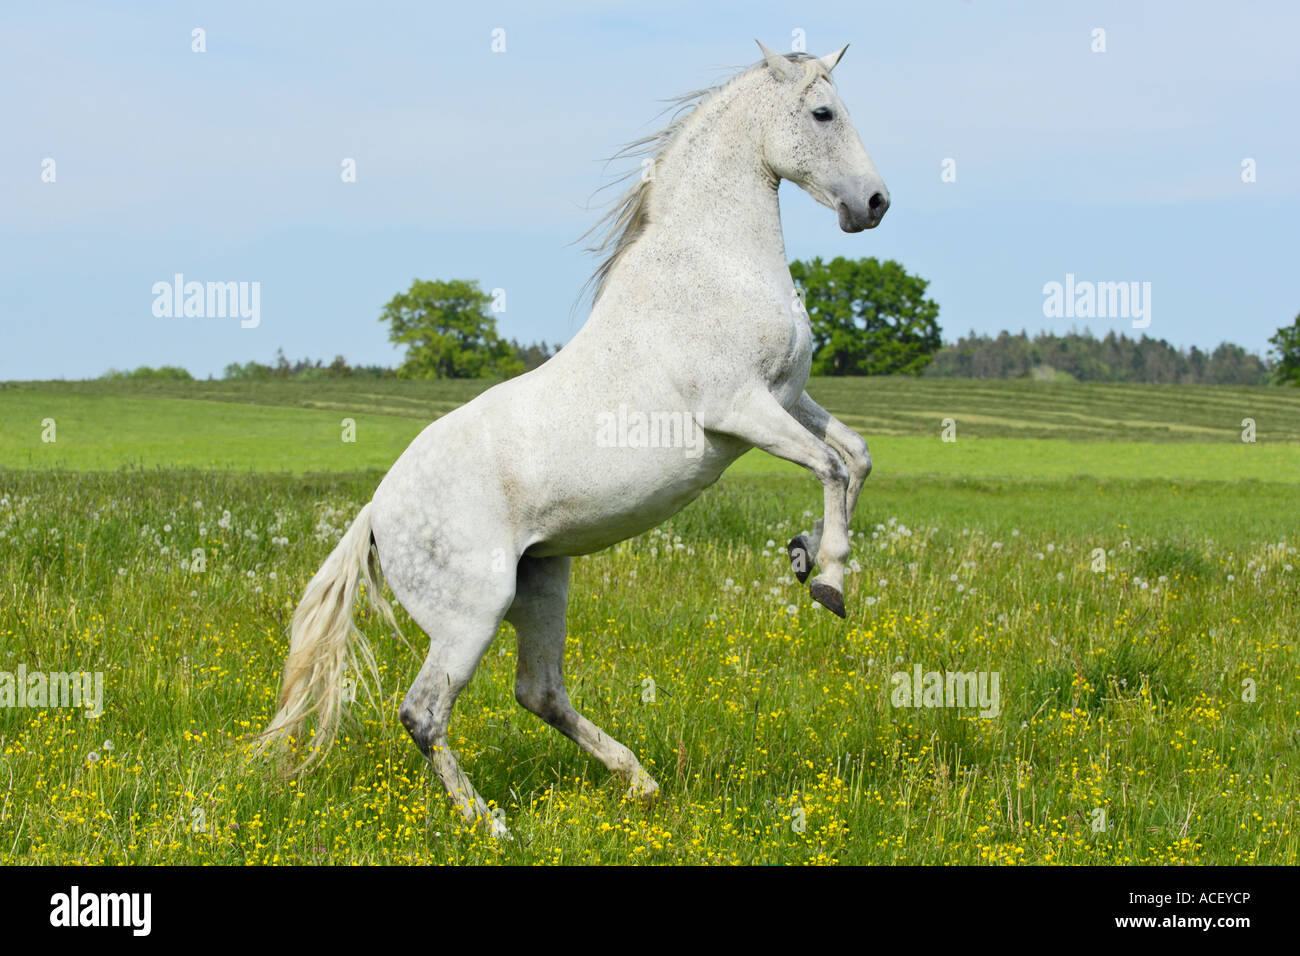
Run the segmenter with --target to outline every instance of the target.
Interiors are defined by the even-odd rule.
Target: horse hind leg
[[[563,661],[566,632],[566,611],[571,559],[567,557],[537,558],[523,557],[518,564],[515,600],[505,616],[517,631],[518,657],[515,695],[520,704],[572,740],[611,771],[629,781],[628,798],[650,799],[657,795],[658,785],[642,767],[630,749],[610,737],[575,710],[567,694],[563,677]]]
[[[497,631],[503,614],[512,597],[513,574],[488,569],[476,580],[451,572],[452,565],[444,565],[438,592],[401,600],[414,620],[430,636],[430,649],[398,712],[402,723],[432,766],[463,817],[472,824],[484,819],[495,836],[509,835],[499,810],[494,814],[460,766],[447,738],[453,704],[470,680]]]

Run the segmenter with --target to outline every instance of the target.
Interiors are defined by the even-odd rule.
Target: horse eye
[[[812,111],[814,118],[820,122],[827,122],[833,119],[833,113],[830,108],[822,106],[817,108]]]

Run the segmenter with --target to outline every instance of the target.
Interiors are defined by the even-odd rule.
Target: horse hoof
[[[642,770],[635,775],[625,795],[626,799],[649,803],[656,801],[659,796],[659,786],[651,777]]]
[[[807,581],[812,569],[812,558],[809,552],[809,546],[807,540],[802,533],[791,539],[787,546],[787,551],[794,573],[801,584]]]
[[[818,602],[841,618],[846,618],[846,613],[843,598],[840,592],[833,587],[822,582],[816,581],[810,587],[811,596]]]

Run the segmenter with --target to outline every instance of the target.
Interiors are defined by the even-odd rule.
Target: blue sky
[[[1270,335],[1300,312],[1300,129],[1299,4],[895,2],[600,4],[551,0],[544,3],[6,3],[0,16],[0,379],[97,376],[108,368],[180,363],[198,375],[219,374],[227,363],[287,354],[389,364],[399,358],[377,318],[383,304],[414,278],[472,278],[508,294],[499,330],[522,340],[566,341],[586,317],[571,307],[593,263],[575,241],[599,215],[591,194],[608,179],[602,159],[653,128],[663,99],[710,83],[758,57],[752,37],[786,51],[800,29],[814,54],[853,44],[835,74],[840,93],[892,194],[892,209],[877,231],[842,235],[832,214],[786,183],[781,196],[789,255],[893,257],[931,281],[946,339],[968,331],[1068,329],[1072,321],[1043,317],[1043,285],[1074,273],[1079,280],[1151,282],[1151,336],[1209,348],[1226,339],[1263,353]],[[152,285],[179,272],[193,280],[260,282],[262,322],[154,317]],[[1133,333],[1127,319],[1075,323]],[[343,158],[357,159],[357,182],[340,181]],[[206,31],[206,53],[191,52],[193,28]],[[505,29],[506,52],[492,53],[492,29]],[[944,159],[956,159],[957,182],[941,181]],[[1241,161],[1255,160],[1257,181],[1242,183]],[[43,159],[55,159],[56,182],[41,182]],[[1092,53],[1094,28],[1105,29],[1106,53]]]

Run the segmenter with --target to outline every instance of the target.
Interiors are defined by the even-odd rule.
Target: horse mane
[[[655,179],[641,176],[642,166],[638,166],[601,187],[597,193],[635,177],[635,180],[590,229],[580,237],[581,241],[596,233],[603,233],[595,244],[584,250],[603,257],[580,291],[579,302],[591,288],[593,306],[599,300],[610,274],[623,255],[639,238],[647,225],[649,202]],[[660,115],[671,114],[668,122],[662,129],[624,145],[606,161],[606,166],[616,161],[634,158],[657,160],[701,105],[738,79],[766,66],[765,60],[736,71],[718,84],[671,98]],[[786,59],[804,65],[802,89],[823,77],[830,81],[830,74],[816,57],[806,53],[785,54]]]

